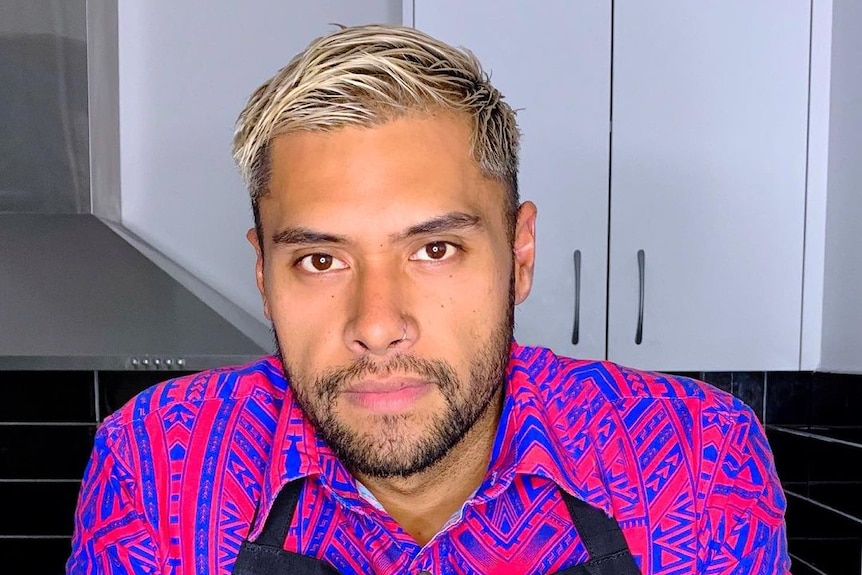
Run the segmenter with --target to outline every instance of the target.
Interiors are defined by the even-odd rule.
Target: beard
[[[290,365],[276,336],[276,343],[286,377],[301,410],[344,465],[353,472],[377,478],[407,477],[428,469],[443,459],[465,436],[490,409],[498,391],[504,387],[514,327],[514,292],[510,288],[510,302],[503,319],[490,330],[489,337],[477,348],[470,361],[469,380],[461,380],[449,363],[442,359],[424,359],[408,353],[398,353],[382,363],[365,356],[345,366],[330,369],[318,375],[299,372]],[[387,414],[371,416],[365,430],[353,428],[337,415],[336,406],[339,395],[353,382],[372,376],[384,376],[393,374],[418,376],[436,386],[444,400],[444,410],[429,414]]]

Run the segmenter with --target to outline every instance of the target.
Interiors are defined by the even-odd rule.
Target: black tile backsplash
[[[788,501],[788,541],[794,575],[860,575],[862,567],[862,476],[857,469],[862,461],[862,376],[804,372],[688,372],[681,375],[700,379],[736,396],[749,405],[764,424]],[[61,574],[69,554],[73,512],[83,471],[92,447],[93,436],[98,422],[146,388],[182,372],[0,372],[3,397],[0,408],[0,565],[26,564],[30,573]]]
[[[63,574],[69,554],[75,507],[85,466],[91,453],[95,431],[99,422],[139,391],[167,378],[182,375],[186,372],[4,371],[0,370],[0,487],[0,573],[5,573],[4,566],[25,565],[27,573]]]
[[[19,566],[20,573],[44,575],[61,575],[65,573],[65,564],[71,552],[71,541],[70,537],[51,539],[0,539],[0,560],[3,566],[3,573],[16,573],[14,566]]]
[[[823,575],[823,572],[813,567],[800,562],[798,559],[791,554],[792,564],[792,575]]]
[[[859,575],[862,570],[862,413],[862,376],[821,373],[804,373],[783,372],[767,374],[765,422],[776,463],[788,500],[787,524],[789,549],[793,560],[793,573],[825,573],[829,575]]]
[[[68,536],[72,533],[74,511],[80,486],[79,482],[61,482],[31,481],[29,482],[5,482],[0,485],[0,507],[3,511],[0,515],[0,536],[16,535],[39,536]]]
[[[808,496],[813,500],[853,517],[862,519],[862,481],[813,481],[808,484]],[[792,491],[792,486],[786,488]]]
[[[817,538],[794,540],[791,546],[798,551],[791,553],[793,575],[802,575],[809,573],[836,575],[860,575],[860,547],[857,540],[846,538],[827,539]],[[814,558],[814,563],[810,563],[804,558]]]
[[[834,482],[841,481],[862,482],[862,470],[859,465],[862,460],[862,445],[852,445],[848,443],[811,439],[809,443],[809,482]]]
[[[83,476],[84,468],[92,448],[96,428],[95,423],[87,426],[53,425],[42,426],[36,425],[0,425],[0,479],[77,479]]]
[[[833,439],[819,428],[805,427],[769,426],[767,431],[776,461],[776,466],[783,483],[862,483],[862,469],[859,464],[862,460],[862,444]]]
[[[795,493],[786,489],[787,497],[787,534],[789,540],[808,539],[852,539],[860,542],[860,551],[862,551],[862,523],[847,515],[840,513],[822,503]]]
[[[770,424],[807,424],[811,418],[812,396],[811,398],[813,373],[808,372],[769,372],[767,376],[767,393],[766,412]]]
[[[862,414],[862,376],[821,373],[804,373],[782,372],[767,374],[765,422],[777,469],[787,495],[788,505],[787,517],[788,547],[792,557],[794,574],[812,572],[834,575],[859,575],[862,571]]]
[[[172,378],[178,377],[192,372],[183,372],[173,371],[169,372],[149,371],[103,371],[98,373],[99,381],[99,406],[100,414],[104,417],[120,408],[139,392],[151,386]]]
[[[93,422],[95,418],[93,372],[46,371],[42,372],[12,371],[0,371],[0,387],[3,399],[0,403],[0,422]]]
[[[794,559],[792,572],[796,574],[796,565],[801,564],[812,566],[829,575],[858,575],[862,569],[862,523],[851,517],[838,513],[818,502],[797,495],[788,490],[787,522],[788,548]]]
[[[778,431],[767,427],[766,432],[772,449],[778,475],[785,487],[792,483],[806,484],[809,477],[809,461],[808,456],[809,446],[807,442],[801,441],[799,437]]]
[[[809,424],[818,425],[862,428],[862,376],[843,374],[815,373],[812,377],[811,407]]]

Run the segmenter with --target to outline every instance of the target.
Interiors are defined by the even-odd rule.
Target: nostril
[[[400,338],[391,340],[387,348],[393,348],[398,347],[402,343],[407,340],[408,332],[407,334],[407,329],[406,325],[402,325],[402,334]]]

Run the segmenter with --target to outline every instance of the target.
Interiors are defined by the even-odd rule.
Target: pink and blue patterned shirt
[[[643,574],[781,574],[789,572],[784,521],[785,500],[763,430],[752,410],[730,395],[692,379],[630,369],[610,363],[562,358],[545,349],[512,346],[502,417],[487,475],[473,496],[432,540],[421,547],[363,490],[312,428],[296,404],[277,359],[272,356],[242,367],[218,369],[172,380],[146,390],[102,422],[80,492],[68,574],[228,574],[244,538],[255,539],[279,489],[295,478],[308,477],[284,545],[286,549],[325,560],[343,574],[548,574],[585,561],[587,556],[558,488],[605,511],[617,521]]]

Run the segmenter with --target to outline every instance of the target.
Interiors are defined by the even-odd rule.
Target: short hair
[[[364,25],[342,28],[316,39],[273,76],[254,91],[237,120],[233,141],[233,155],[250,195],[257,229],[260,235],[259,200],[267,194],[270,176],[270,143],[276,136],[301,131],[329,131],[348,126],[374,126],[412,114],[443,112],[461,113],[472,121],[471,152],[483,175],[501,181],[506,191],[506,219],[512,233],[519,202],[517,178],[520,135],[513,110],[503,99],[476,57],[467,49],[450,46],[416,29],[394,25]]]

